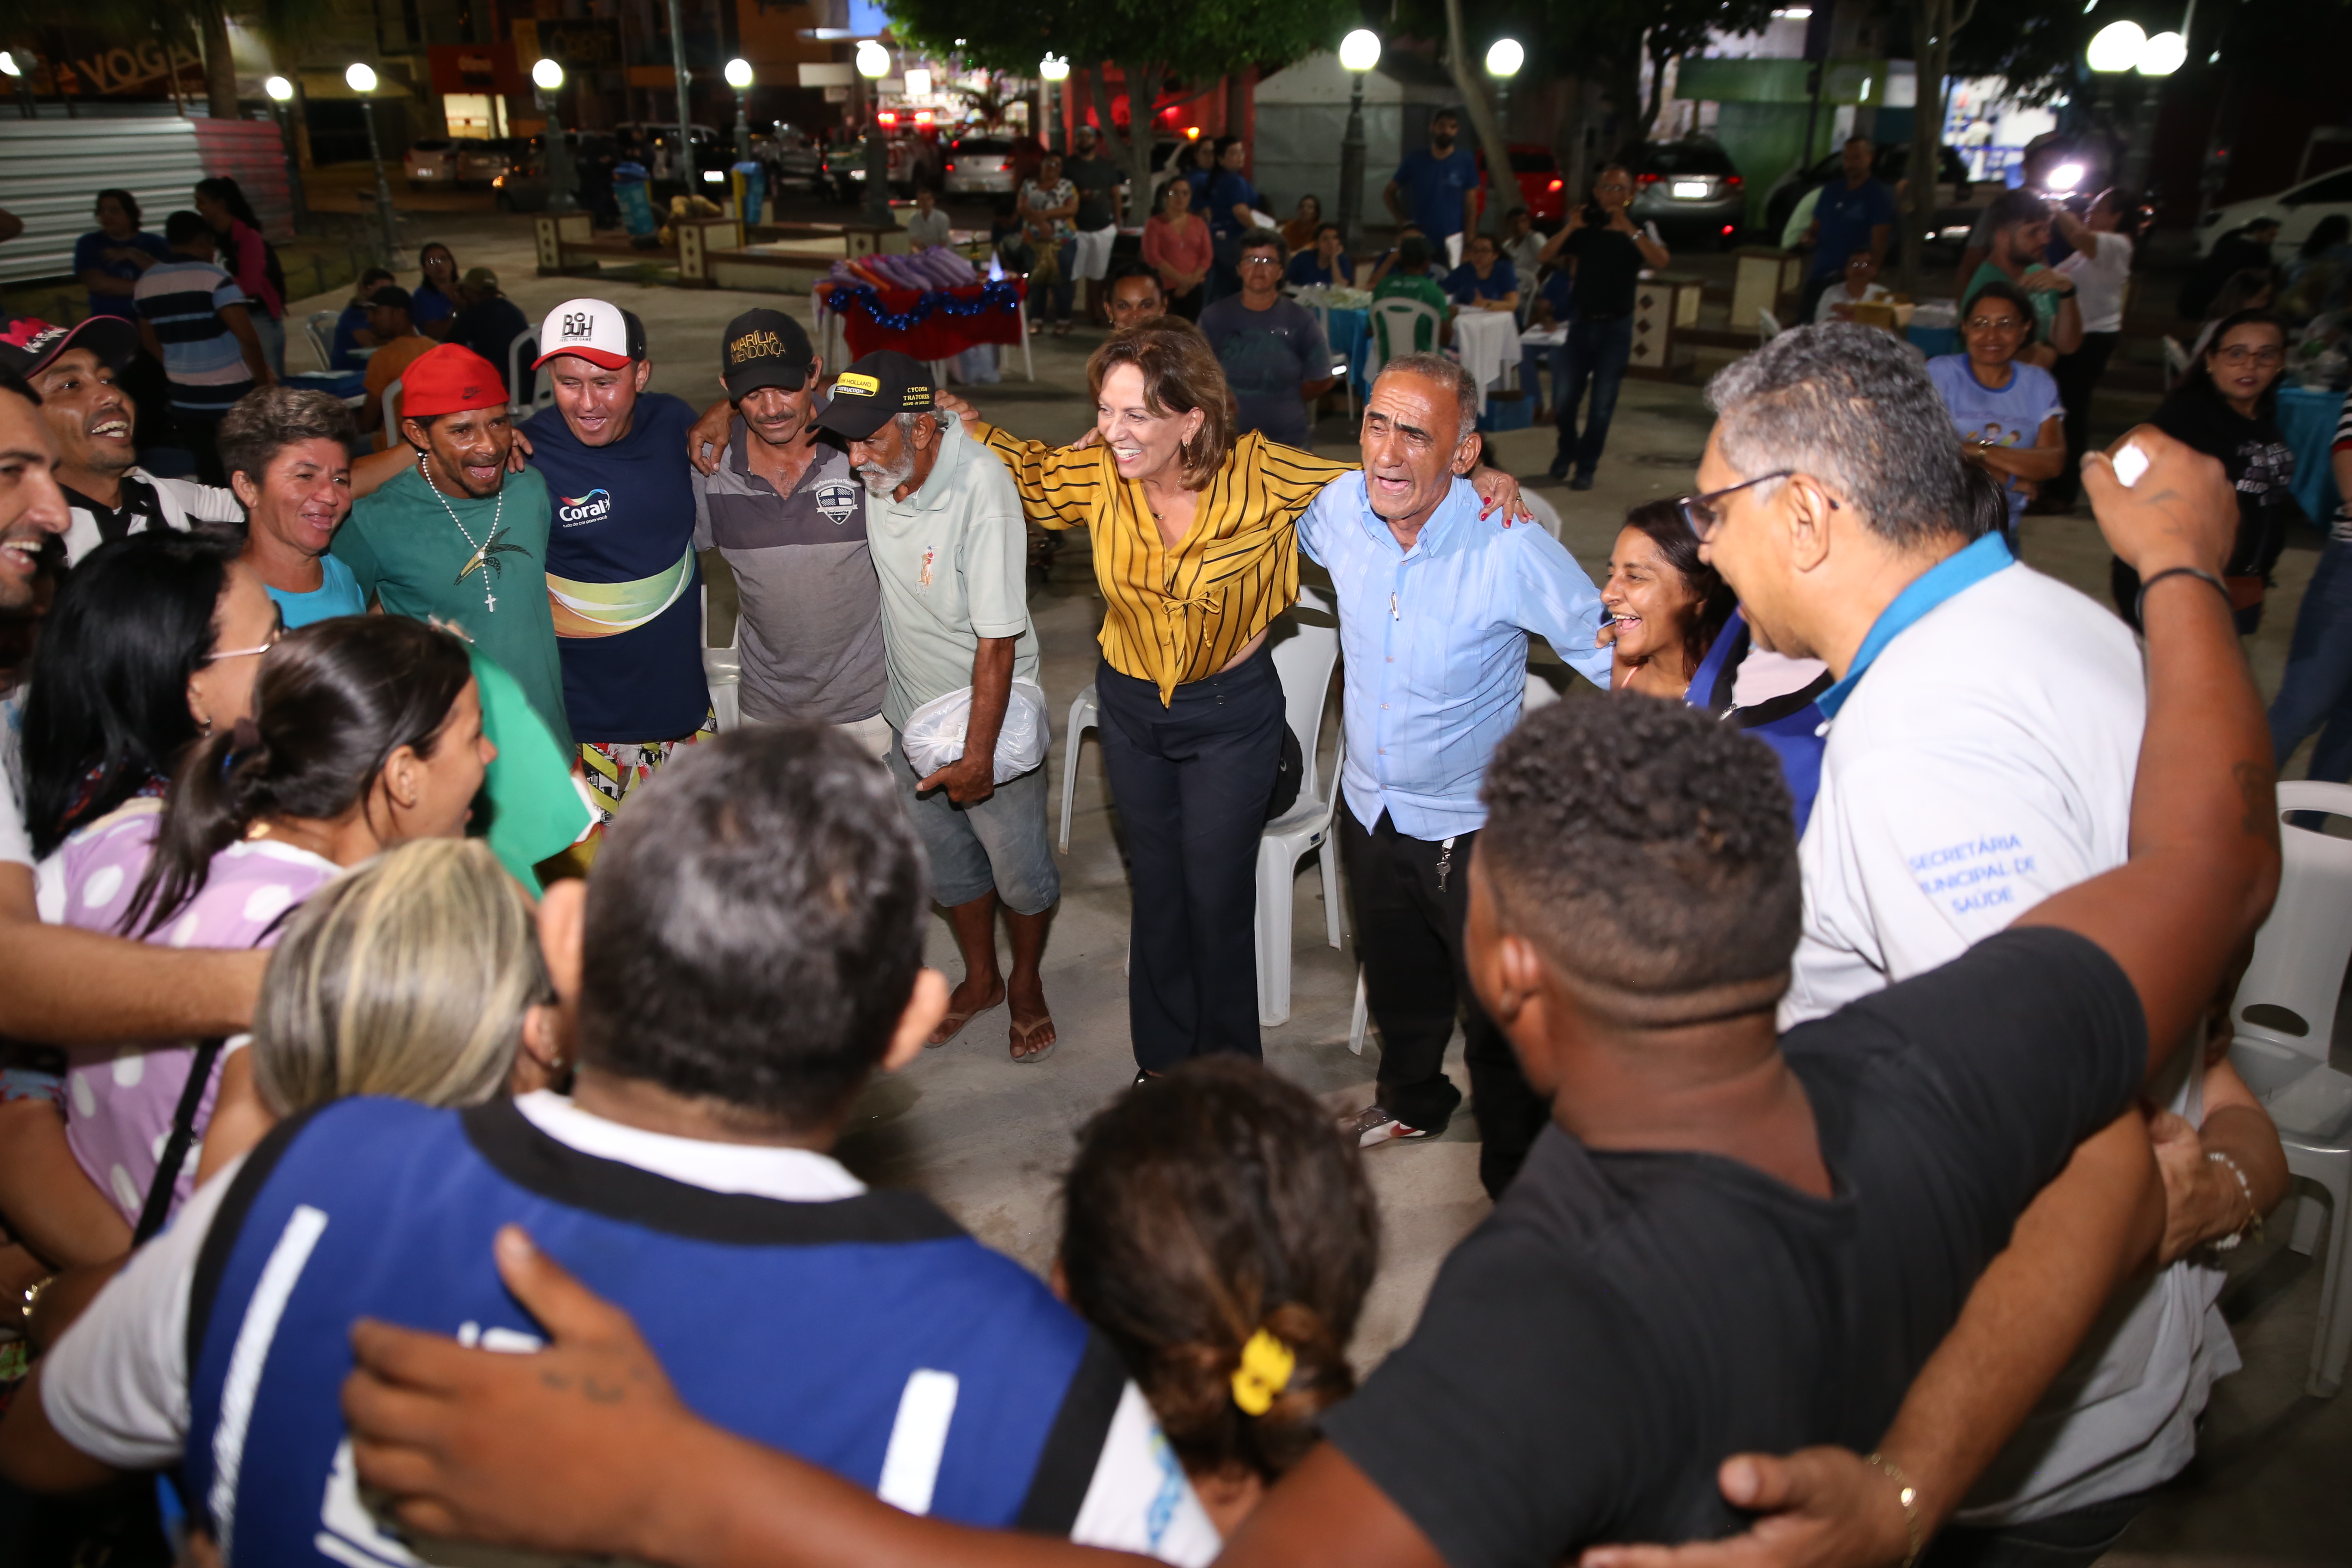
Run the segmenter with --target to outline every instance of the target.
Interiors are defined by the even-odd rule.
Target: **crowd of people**
[[[1332,351],[1293,289],[1357,275],[1317,204],[1276,226],[1229,142],[1166,185],[1138,264],[1111,261],[1127,193],[1089,135],[1017,194],[1015,246],[1050,321],[1084,282],[1112,329],[1087,361],[1092,433],[1067,446],[1007,430],[893,351],[829,366],[792,313],[750,309],[720,333],[711,407],[656,393],[646,324],[609,299],[563,300],[534,330],[551,405],[519,421],[510,347],[533,329],[486,270],[427,246],[416,289],[364,276],[335,342],[366,369],[364,405],[281,384],[283,286],[233,184],[141,244],[136,203],[108,192],[89,272],[123,309],[0,331],[0,1476],[18,1497],[97,1496],[54,1530],[175,1531],[196,1561],[457,1562],[489,1546],[684,1563],[1058,1560],[1107,1548],[1178,1563],[1524,1563],[1740,1533],[1771,1563],[2088,1563],[2189,1462],[2210,1384],[2236,1368],[2217,1263],[2286,1193],[2280,1140],[2214,1028],[2279,876],[2271,764],[2313,730],[2352,773],[2352,651],[2335,635],[2336,542],[2267,724],[2239,647],[2294,517],[2271,413],[2288,328],[2259,309],[2226,316],[2124,464],[2078,437],[2130,251],[2111,203],[2063,218],[2004,196],[1960,314],[1963,353],[1930,362],[1864,323],[1885,237],[1865,159],[1816,205],[1818,310],[1717,375],[1693,492],[1628,512],[1598,586],[1488,459],[1474,375],[1442,352],[1448,319],[1489,310],[1559,324],[1555,478],[1591,488],[1629,353],[1633,279],[1667,260],[1613,163],[1557,235],[1477,233],[1477,166],[1446,112],[1387,188],[1402,232],[1374,289],[1433,303],[1431,341],[1389,345],[1348,455],[1309,448]],[[835,1155],[860,1094],[1004,1006],[1006,1061],[1039,1067],[1062,1043],[1043,979],[1062,884],[1046,830],[1048,714],[1025,573],[1028,528],[1087,529],[1103,616],[1092,682],[1133,908],[1126,1001],[1134,1082],[1079,1129],[1050,1281],[984,1247],[923,1196],[867,1188]],[[1370,1102],[1330,1108],[1264,1067],[1254,933],[1260,837],[1299,773],[1272,647],[1307,567],[1328,578],[1341,647],[1338,855],[1380,1058]],[[1359,1385],[1349,1352],[1380,1257],[1362,1150],[1439,1137],[1465,1100],[1445,1067],[1457,1024],[1492,1215],[1448,1255],[1412,1335]],[[2023,563],[2018,516],[2074,479],[2115,557],[2116,614]],[[720,734],[703,665],[702,551],[720,554],[738,585],[740,728]],[[152,473],[131,364],[153,356],[196,477]],[[1530,701],[1531,637],[1594,690]],[[934,905],[956,938],[960,975],[922,966]]]

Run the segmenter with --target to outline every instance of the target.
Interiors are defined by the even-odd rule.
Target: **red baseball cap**
[[[442,344],[419,356],[403,374],[400,411],[404,417],[427,417],[469,410],[507,405],[509,399],[501,376],[486,359],[459,344]]]

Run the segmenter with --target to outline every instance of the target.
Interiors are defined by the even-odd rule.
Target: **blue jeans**
[[[1566,346],[1562,344],[1522,348],[1520,385],[1524,393],[1535,399],[1539,407],[1545,405],[1541,374],[1545,367],[1549,366],[1550,375],[1551,403],[1558,403],[1567,384]]]
[[[1611,321],[1570,320],[1564,347],[1565,368],[1556,393],[1557,449],[1552,468],[1559,471],[1572,461],[1577,474],[1589,479],[1594,472],[1605,443],[1631,351],[1633,323],[1630,317]],[[1591,405],[1580,437],[1578,430],[1576,412],[1590,382]]]
[[[2321,731],[2307,777],[2324,782],[2352,783],[2352,544],[2332,540],[2326,545],[2299,608],[2282,684],[2268,714],[2274,755],[2280,766],[2314,730]]]

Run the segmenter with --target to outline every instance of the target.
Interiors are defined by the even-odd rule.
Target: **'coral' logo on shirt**
[[[564,526],[578,526],[602,520],[610,514],[612,500],[608,491],[600,487],[579,498],[559,497],[556,513],[557,521]]]
[[[856,489],[845,482],[828,481],[819,485],[814,491],[814,500],[817,510],[837,527],[844,525],[856,504]]]

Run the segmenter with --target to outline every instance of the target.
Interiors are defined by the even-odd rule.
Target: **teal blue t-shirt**
[[[290,630],[330,617],[364,614],[366,605],[353,574],[346,564],[331,553],[320,557],[324,580],[319,589],[302,594],[266,585],[268,592],[279,606],[284,626]]]

